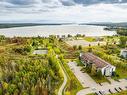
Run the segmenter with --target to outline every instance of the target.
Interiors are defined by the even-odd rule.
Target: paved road
[[[67,78],[66,74],[64,70],[64,68],[61,62],[60,65],[60,69],[61,69],[63,74],[64,80],[58,92],[58,95],[62,95],[63,91],[64,91],[64,87],[65,87],[67,82]]]
[[[123,90],[127,90],[125,87],[126,85],[127,87],[127,80],[123,79],[120,80],[120,82],[114,81],[113,79],[109,78],[109,79],[111,82],[111,84],[107,83],[108,82],[102,83],[102,86],[96,83],[87,73],[83,73],[81,70],[80,72],[81,68],[82,67],[77,66],[75,62],[69,62],[68,65],[79,81],[82,85],[84,87],[89,87],[86,89],[81,90],[76,94],[79,95],[85,95],[91,93],[93,93],[101,91],[105,93],[106,94],[110,94],[109,90],[110,88],[111,92],[116,93],[117,91],[113,88],[117,88],[117,90],[120,86]]]

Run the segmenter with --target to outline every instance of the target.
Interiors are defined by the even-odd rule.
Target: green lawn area
[[[91,94],[86,94],[89,95],[97,95],[93,93],[89,93]]]
[[[97,76],[88,74],[96,81],[94,82],[98,83],[109,82],[110,84],[110,81],[103,76],[104,77],[98,78]]]
[[[77,95],[75,94],[80,90],[84,88],[82,86],[76,77],[70,69],[68,65],[65,63],[63,65],[67,72],[69,76],[69,80],[67,84],[66,89],[67,95]],[[68,94],[68,93],[69,93],[70,94]]]
[[[106,41],[110,43],[112,43],[114,41],[119,42],[119,36],[110,36],[112,37],[107,36],[109,37],[104,37],[104,41]]]
[[[127,71],[126,70],[117,68],[116,71],[116,75],[117,73],[118,77],[113,77],[114,79],[118,79],[127,78]]]
[[[78,66],[84,66],[84,64],[78,59],[75,60]]]
[[[89,42],[95,42],[97,40],[95,38],[91,37],[84,37],[84,41],[85,40]]]

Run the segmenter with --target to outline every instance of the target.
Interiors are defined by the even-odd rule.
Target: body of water
[[[10,28],[0,29],[0,35],[5,35],[7,37],[12,37],[16,36],[20,37],[18,36],[23,37],[29,37],[44,36],[46,37],[50,35],[66,35],[70,34],[71,35],[82,34],[88,36],[111,36],[116,34],[116,32],[114,31],[107,31],[102,29],[105,27],[99,26],[83,25],[49,25],[47,26],[38,26],[22,27]]]

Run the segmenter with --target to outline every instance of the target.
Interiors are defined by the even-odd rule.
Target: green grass
[[[93,93],[89,93],[91,94],[86,94],[89,95],[97,95]]]
[[[91,37],[86,37],[83,39],[89,42],[95,42],[97,40],[95,38]]]
[[[84,64],[78,59],[75,60],[78,66],[84,66]]]
[[[70,94],[71,95],[76,95],[76,93],[80,90],[84,88],[82,86],[76,77],[70,69],[68,65],[66,63],[62,64],[64,65],[64,67],[66,70],[68,74],[70,79],[69,80],[67,85],[66,86],[66,92],[69,92]]]
[[[116,70],[116,74],[120,77],[113,77],[113,79],[118,79],[127,78],[127,71],[123,69],[117,68]]]
[[[103,76],[104,77],[98,78],[98,77],[94,75],[94,76],[89,74],[95,81],[97,83],[101,83],[106,82],[110,83],[110,81]]]

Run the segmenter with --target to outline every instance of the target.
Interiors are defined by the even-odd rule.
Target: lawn
[[[80,58],[76,59],[75,60],[78,66],[84,66],[84,64],[78,59]]]
[[[114,79],[118,79],[127,78],[127,71],[126,71],[123,69],[121,69],[117,68],[116,71],[116,75],[117,73],[118,77],[113,77]]]
[[[84,41],[85,40],[89,42],[95,42],[97,40],[95,38],[91,37],[84,37]]]
[[[110,82],[107,78],[103,76],[100,78],[97,77],[97,76],[89,74],[95,81],[97,83],[101,83],[106,82],[110,83]]]
[[[91,94],[86,94],[89,95],[97,95],[93,93],[89,93]]]

